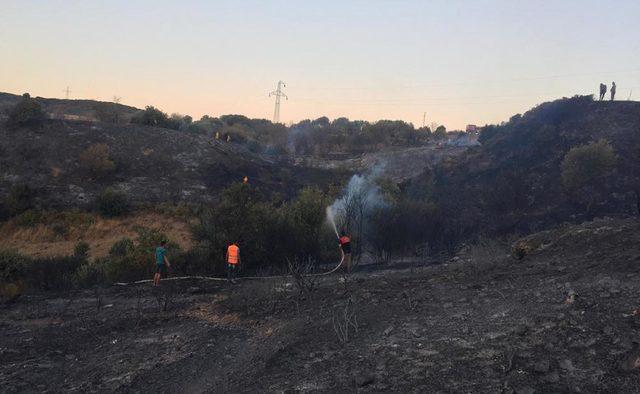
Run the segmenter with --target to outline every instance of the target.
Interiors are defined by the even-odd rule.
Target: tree
[[[441,139],[445,138],[447,134],[446,127],[442,125],[439,125],[435,130],[433,134],[437,139]]]
[[[169,127],[169,118],[167,114],[156,108],[152,106],[147,106],[144,110],[139,112],[131,118],[131,123],[145,125],[150,126],[165,127]]]
[[[80,164],[95,177],[103,177],[109,174],[115,170],[115,163],[110,158],[108,145],[103,143],[98,143],[90,146],[80,154]]]
[[[40,125],[46,117],[41,105],[27,93],[24,93],[22,99],[10,112],[7,120],[7,124],[10,128],[25,127],[31,127]]]
[[[603,197],[606,188],[607,180],[615,168],[617,158],[613,148],[608,141],[602,139],[596,142],[572,148],[565,156],[561,164],[561,173],[562,183],[570,194],[578,201],[584,203],[588,214],[591,215],[594,207],[598,200]]]

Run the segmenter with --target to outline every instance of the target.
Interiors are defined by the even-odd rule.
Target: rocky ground
[[[246,280],[232,286],[224,282],[166,282],[162,290],[154,293],[148,284],[62,294],[34,294],[2,307],[0,346],[0,385],[5,392],[39,391],[272,392],[318,391],[325,392],[373,391],[378,392],[638,392],[640,385],[640,317],[632,313],[640,304],[640,224],[633,220],[609,219],[537,234],[521,241],[525,251],[519,261],[494,248],[471,247],[446,264],[354,274],[343,283],[338,276],[321,277],[314,291],[302,293],[288,279]]]

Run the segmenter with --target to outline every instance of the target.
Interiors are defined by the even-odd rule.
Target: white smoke
[[[363,174],[357,174],[352,176],[340,197],[335,200],[327,209],[327,218],[337,232],[336,221],[341,231],[345,227],[349,227],[355,221],[363,221],[371,209],[382,207],[386,205],[379,187],[376,181],[384,169],[384,165],[379,164]]]

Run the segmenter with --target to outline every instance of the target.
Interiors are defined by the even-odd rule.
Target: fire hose
[[[163,278],[162,281],[170,281],[181,280],[194,279],[199,280],[222,281],[227,281],[227,279],[223,277],[216,277],[200,276],[194,275],[196,276],[186,276]],[[279,275],[275,276],[263,276],[241,277],[236,278],[236,280],[246,280],[265,279],[284,278],[292,276],[290,275]],[[344,261],[344,253],[341,259],[337,266],[331,270],[326,272],[311,274],[306,276],[324,276],[329,275],[337,271],[342,265]],[[121,286],[134,285],[136,284],[149,283],[153,281],[152,279],[145,279],[132,282],[117,282],[113,285]]]

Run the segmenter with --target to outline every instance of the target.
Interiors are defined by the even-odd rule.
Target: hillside
[[[637,210],[638,171],[640,144],[640,102],[597,102],[588,97],[575,97],[542,104],[521,116],[517,115],[504,125],[484,127],[480,137],[481,145],[467,150],[459,156],[450,158],[433,170],[422,175],[410,185],[415,195],[426,195],[438,203],[451,224],[447,231],[460,239],[476,234],[530,233],[566,221],[582,221],[590,216],[635,214]],[[571,196],[562,185],[560,165],[569,149],[602,139],[609,141],[617,157],[615,170],[604,182],[601,195],[588,215],[584,205],[580,204],[581,195]]]
[[[132,117],[139,109],[129,106],[115,103],[83,99],[63,99],[36,97],[36,101],[41,104],[44,111],[50,116],[56,118],[62,118],[65,116],[77,117],[86,120],[95,120],[105,113],[118,114],[118,123],[128,123]],[[21,96],[8,93],[0,92],[0,115],[6,114],[21,100]]]
[[[236,287],[217,281],[167,282],[163,291],[171,292],[169,311],[161,312],[161,293],[152,292],[149,284],[72,293],[23,296],[12,304],[2,306],[0,384],[12,391],[112,391],[261,392],[309,391],[330,392],[602,392],[635,393],[640,385],[640,316],[632,313],[639,305],[640,282],[637,267],[640,256],[640,227],[636,221],[610,219],[559,228],[522,239],[529,252],[522,260],[513,260],[502,248],[470,247],[447,265],[416,266],[409,270],[357,274],[344,285],[335,275],[322,278],[316,291],[300,295],[291,279],[244,280]],[[340,331],[346,321],[351,322],[347,338]]]
[[[0,196],[6,196],[14,184],[25,184],[36,190],[38,205],[51,208],[85,207],[90,205],[98,194],[107,187],[125,192],[133,203],[185,202],[200,203],[212,201],[223,187],[247,177],[252,184],[268,194],[277,192],[285,196],[290,195],[303,186],[316,184],[325,185],[339,181],[335,172],[298,167],[294,168],[284,163],[278,163],[250,152],[241,146],[215,140],[209,136],[147,126],[71,121],[49,120],[41,128],[23,128],[12,130],[0,125]],[[80,162],[80,154],[90,146],[99,143],[107,143],[116,171],[101,178],[94,177]]]

